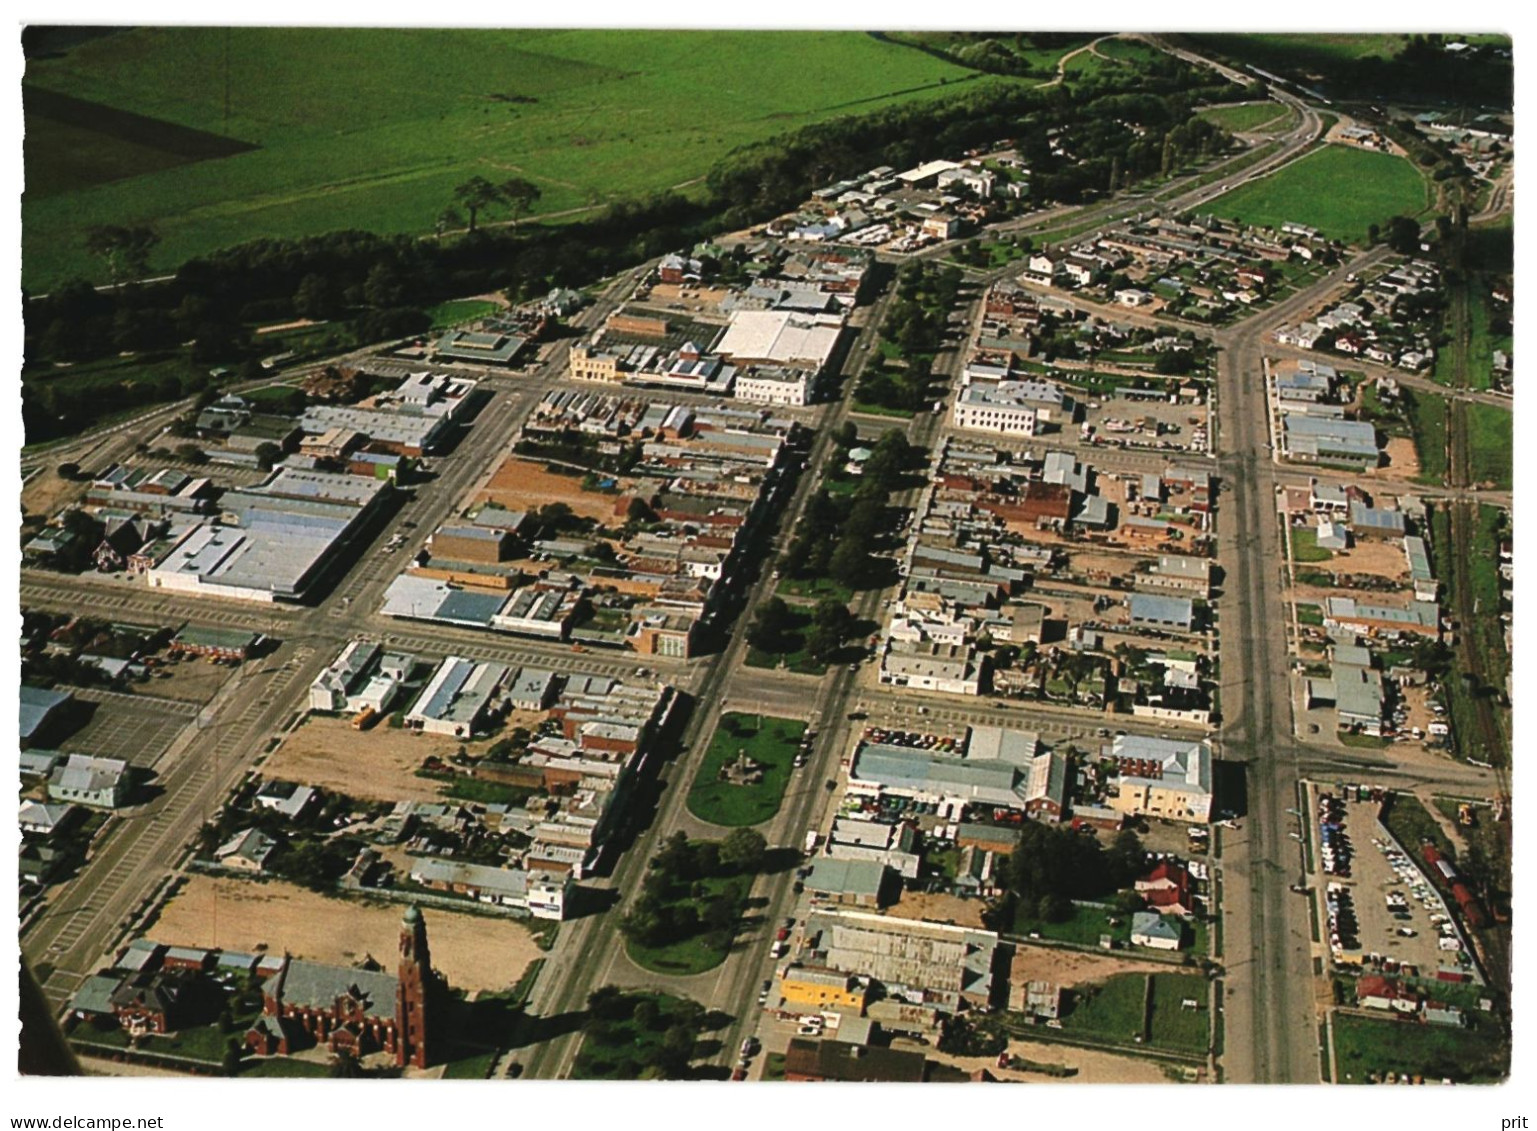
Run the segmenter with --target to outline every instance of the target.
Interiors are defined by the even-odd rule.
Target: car
[[[822,1027],[804,1023],[797,1027],[797,1034],[801,1036],[820,1036]]]
[[[731,1081],[743,1081],[747,1079],[747,1073],[745,1067],[738,1066],[733,1071],[731,1077]]]
[[[848,670],[851,672],[857,672],[859,668],[858,662],[853,662],[848,665]]]
[[[1410,938],[1416,937],[1417,933],[1414,929],[1407,927],[1399,927],[1397,933],[1400,937]]]
[[[772,989],[773,983],[771,978],[766,978],[761,984],[761,990],[765,995]]]

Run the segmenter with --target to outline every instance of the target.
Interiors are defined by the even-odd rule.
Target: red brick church
[[[324,965],[285,957],[281,969],[263,984],[263,1013],[246,1034],[245,1043],[258,1055],[284,1055],[313,1043],[359,1057],[380,1051],[391,1053],[397,1065],[425,1068],[438,1052],[445,983],[432,968],[425,919],[414,904],[405,911],[401,927],[397,976],[371,969]]]

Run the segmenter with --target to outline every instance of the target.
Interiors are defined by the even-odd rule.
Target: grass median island
[[[1412,163],[1397,156],[1334,145],[1327,145],[1277,171],[1216,198],[1205,207],[1213,214],[1247,224],[1279,228],[1287,222],[1306,224],[1333,238],[1364,244],[1370,224],[1384,225],[1394,215],[1416,215],[1426,208],[1426,183]]]
[[[762,834],[741,827],[721,841],[690,841],[681,831],[673,835],[650,862],[639,896],[632,902],[620,924],[630,959],[646,970],[665,975],[684,976],[701,973],[719,965],[729,953],[742,920],[754,877],[763,865],[767,846]]]
[[[721,717],[687,799],[688,810],[701,820],[728,827],[757,825],[777,814],[793,769],[793,760],[807,725],[799,720],[733,713]],[[721,775],[741,754],[761,766],[761,781],[739,784]]]
[[[613,986],[604,986],[590,995],[582,1043],[570,1075],[577,1080],[679,1079],[694,1075],[689,1064],[695,1054],[704,1052],[699,1039],[709,1029],[718,1028],[723,1014],[708,1012],[694,1000],[658,992],[624,992]]]
[[[1290,120],[1291,112],[1281,103],[1266,101],[1207,107],[1197,111],[1199,116],[1233,133],[1254,132],[1264,127],[1279,127]]]

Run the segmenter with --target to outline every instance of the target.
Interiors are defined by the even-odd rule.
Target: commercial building
[[[991,1009],[1000,983],[994,979],[999,957],[998,936],[990,931],[893,917],[843,909],[817,909],[808,916],[804,929],[806,944],[801,953],[808,964],[847,973],[866,976],[884,988],[888,997],[953,1013],[964,1008]]]
[[[1110,807],[1128,816],[1145,815],[1206,824],[1211,818],[1213,795],[1212,752],[1206,742],[1178,741],[1128,734],[1118,736],[1103,748],[1103,754],[1116,762],[1120,770],[1117,794],[1108,799]]]
[[[490,715],[501,707],[504,686],[511,672],[505,664],[477,663],[467,659],[450,656],[441,662],[405,717],[405,725],[431,733],[467,739],[485,727]]]
[[[828,1010],[862,1015],[870,994],[868,979],[841,971],[791,962],[780,973],[779,993],[786,1008],[792,1011],[818,1012]]]
[[[566,901],[571,885],[571,874],[491,866],[434,857],[413,857],[409,876],[413,882],[433,890],[450,892],[478,902],[524,910],[537,919],[563,920]]]
[[[93,808],[114,809],[123,806],[128,790],[128,764],[121,760],[81,754],[70,754],[65,761],[54,769],[49,779],[47,791],[49,799],[59,802],[76,803]]]
[[[388,710],[415,663],[414,657],[386,653],[381,644],[358,640],[349,643],[331,665],[317,677],[310,690],[310,710],[352,713],[369,709],[380,715]]]
[[[199,523],[162,546],[145,576],[151,587],[263,602],[301,600],[337,554],[357,536],[391,489],[388,482],[347,475],[284,467],[259,486],[226,492],[221,500],[222,524]]]

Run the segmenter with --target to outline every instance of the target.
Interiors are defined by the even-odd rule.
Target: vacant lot
[[[25,201],[25,283],[40,290],[74,274],[102,274],[81,247],[90,224],[138,222],[155,216],[161,237],[151,269],[171,269],[189,257],[263,235],[305,236],[346,228],[392,233],[428,233],[458,184],[477,174],[494,181],[522,175],[542,189],[541,212],[581,209],[694,181],[730,149],[838,115],[949,95],[974,72],[917,50],[852,32],[675,31],[140,27],[123,30],[26,65],[27,88],[55,92],[258,148],[227,157],[162,168],[136,154],[115,163],[136,176]],[[69,147],[28,134],[44,168],[34,175],[57,188],[71,183],[57,166]]]
[[[1365,242],[1370,224],[1384,225],[1395,214],[1416,215],[1425,208],[1425,183],[1413,165],[1406,160],[1384,154],[1337,146],[1326,146],[1273,174],[1224,194],[1209,204],[1214,215],[1278,229],[1288,221],[1308,225],[1331,237],[1354,243]]]
[[[1490,484],[1500,490],[1510,490],[1512,483],[1512,450],[1513,444],[1512,413],[1498,406],[1471,403],[1466,406],[1471,479],[1478,484]]]
[[[1115,975],[1128,974],[1156,974],[1169,972],[1166,964],[1070,951],[1056,948],[1018,944],[1009,971],[1010,984],[1016,988],[1026,982],[1036,980],[1052,982],[1060,986],[1069,987],[1084,983],[1101,981]]]
[[[576,515],[606,523],[613,521],[616,502],[625,496],[585,491],[581,489],[582,476],[557,474],[546,470],[545,462],[509,456],[498,468],[477,498],[477,502],[492,501],[512,510],[533,510],[552,502],[564,502]],[[619,485],[622,491],[627,481],[620,480]]]
[[[323,963],[352,965],[372,956],[389,967],[397,950],[403,906],[328,897],[285,882],[260,883],[194,874],[162,911],[146,933],[157,942],[178,945],[225,948],[245,952],[291,953],[295,957]],[[434,965],[454,987],[469,991],[506,989],[516,984],[530,962],[541,955],[531,934],[516,921],[425,908]]]
[[[263,775],[337,791],[360,800],[377,801],[415,800],[428,801],[440,798],[441,782],[415,776],[415,772],[431,754],[446,759],[458,750],[461,741],[381,724],[364,733],[353,730],[347,718],[312,716],[277,749],[263,766]]]
[[[734,713],[723,715],[687,798],[688,810],[702,820],[728,827],[755,825],[771,818],[779,809],[793,769],[793,759],[807,724],[797,720]],[[739,752],[763,766],[763,780],[755,785],[735,784],[720,777],[721,768],[737,759]]]
[[[1380,1077],[1390,1072],[1423,1076],[1431,1080],[1449,1079],[1460,1082],[1494,1082],[1505,1078],[1509,1064],[1509,1045],[1498,1033],[1487,1027],[1471,1031],[1335,1012],[1333,1023],[1333,1041],[1340,1083],[1367,1083],[1372,1075]]]
[[[1337,573],[1368,574],[1394,580],[1405,578],[1408,572],[1407,559],[1401,542],[1367,538],[1353,542],[1350,550],[1335,554],[1329,568]]]

